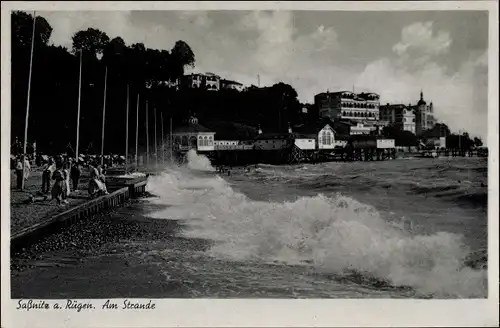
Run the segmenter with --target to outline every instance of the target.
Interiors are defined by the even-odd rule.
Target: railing
[[[213,147],[216,150],[250,150],[254,149],[254,145],[217,145]]]

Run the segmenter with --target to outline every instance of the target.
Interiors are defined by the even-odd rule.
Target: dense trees
[[[404,131],[400,129],[394,125],[390,125],[383,128],[381,132],[382,136],[394,137],[396,146],[412,147],[418,145],[418,141],[416,137],[412,132],[408,131]]]
[[[382,129],[382,135],[393,137],[395,140],[396,146],[418,146],[418,139],[425,142],[425,140],[438,138],[442,137],[446,137],[446,147],[452,149],[469,149],[473,147],[478,147],[483,145],[482,140],[477,137],[471,139],[468,133],[464,132],[459,134],[451,133],[449,127],[445,124],[441,123],[437,123],[434,127],[423,132],[418,138],[412,133],[408,131],[403,131],[393,125],[390,125]]]
[[[155,98],[146,87],[157,86],[163,81],[174,80],[182,76],[186,66],[193,66],[195,62],[194,54],[188,44],[182,41],[176,42],[171,51],[152,49],[148,49],[142,44],[127,45],[120,36],[111,40],[104,32],[91,28],[75,33],[71,50],[58,46],[48,44],[53,29],[43,17],[37,16],[36,21],[28,137],[29,144],[36,141],[39,151],[65,151],[69,143],[75,147],[78,98],[78,89],[80,50],[83,56],[80,134],[80,149],[85,149],[92,144],[99,151],[102,116],[105,67],[108,71],[106,149],[114,152],[123,150],[123,141],[125,133],[125,117],[127,85],[130,85],[130,111],[134,114],[137,94],[140,93],[142,98],[141,109],[144,114],[144,101],[148,98]],[[11,37],[12,49],[12,96],[11,135],[13,142],[17,137],[22,142],[26,109],[31,42],[33,27],[33,16],[23,12],[13,12]],[[130,133],[134,133],[135,123],[131,114],[131,126]],[[150,108],[158,105],[151,101]],[[140,122],[144,122],[143,115]]]

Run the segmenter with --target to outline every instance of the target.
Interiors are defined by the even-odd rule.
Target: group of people
[[[42,176],[41,194],[45,200],[50,191],[53,200],[55,199],[58,204],[67,204],[71,190],[78,191],[79,182],[81,175],[81,163],[77,160],[70,158],[65,158],[60,156],[45,159],[41,162]],[[88,192],[91,198],[100,195],[108,194],[105,181],[105,175],[104,168],[96,163],[88,163],[90,178],[88,186]],[[28,159],[24,159],[25,168],[23,173],[23,161],[22,157],[18,157],[16,163],[17,186],[18,190],[22,188],[22,180],[28,178],[31,170],[31,167]]]

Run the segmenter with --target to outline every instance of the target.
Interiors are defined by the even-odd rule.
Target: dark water
[[[384,297],[461,298],[487,296],[487,271],[480,268],[488,263],[480,255],[486,255],[487,233],[487,160],[483,158],[402,160],[362,163],[327,163],[314,165],[281,166],[259,165],[250,171],[234,170],[232,175],[223,179],[215,174],[206,158],[190,154],[189,168],[168,169],[160,176],[152,177],[148,185],[149,191],[158,196],[150,201],[165,208],[148,214],[154,218],[180,221],[179,237],[207,242],[203,249],[164,248],[150,247],[155,259],[154,264],[160,267],[168,281],[182,281],[189,297],[361,297],[365,298]],[[472,264],[467,262],[471,253],[476,255]]]

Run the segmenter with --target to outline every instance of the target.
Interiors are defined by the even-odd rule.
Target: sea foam
[[[182,220],[184,227],[182,235],[189,238],[202,238],[214,241],[213,246],[206,252],[209,256],[230,261],[273,263],[310,266],[315,273],[341,276],[351,272],[395,286],[409,286],[422,295],[435,298],[448,297],[466,298],[471,297],[487,297],[487,270],[473,270],[463,264],[469,252],[460,235],[444,232],[438,232],[431,235],[414,235],[406,224],[396,225],[383,218],[376,208],[340,194],[327,195],[321,194],[311,197],[300,197],[296,201],[279,203],[275,202],[253,201],[241,193],[234,191],[228,182],[215,174],[199,175],[196,171],[214,171],[208,159],[193,152],[188,155],[188,168],[167,169],[162,175],[149,178],[148,191],[160,197],[151,201],[171,206],[161,211],[150,214],[153,218]]]

